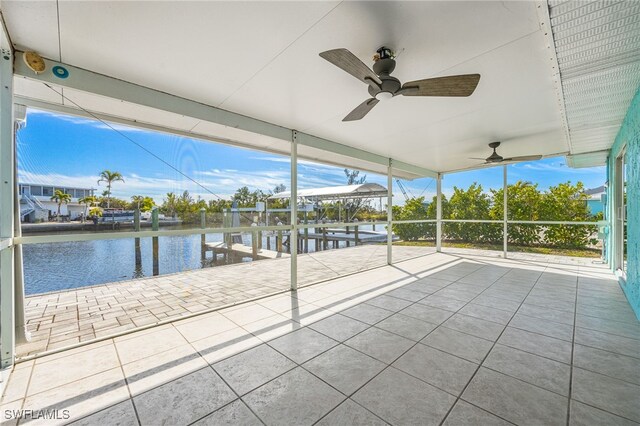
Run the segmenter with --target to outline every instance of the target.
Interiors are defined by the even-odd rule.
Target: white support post
[[[390,265],[393,263],[392,252],[392,244],[393,240],[392,223],[393,218],[392,213],[393,194],[392,193],[393,178],[392,171],[392,159],[389,158],[388,162],[387,179],[387,188],[388,192],[387,197],[387,264]]]
[[[503,256],[506,260],[507,257],[508,243],[508,210],[507,203],[508,197],[507,171],[507,167],[505,164],[503,167]]]
[[[3,39],[0,61],[0,238],[12,242],[0,251],[0,349],[1,367],[6,368],[13,364],[15,350],[14,293],[14,248],[13,244],[14,228],[14,201],[16,186],[14,178],[15,156],[13,109],[13,55],[9,47],[5,45]]]
[[[291,290],[293,291],[297,290],[297,264],[298,236],[297,209],[297,154],[298,134],[296,130],[292,130],[292,135],[291,154],[290,158],[291,162],[291,175],[290,179],[291,187],[290,193],[291,193],[290,205],[291,217],[291,231],[289,243],[290,243],[291,265]]]
[[[439,172],[436,178],[437,195],[436,208],[437,209],[436,216],[436,251],[441,253],[442,249],[442,184],[442,174]]]

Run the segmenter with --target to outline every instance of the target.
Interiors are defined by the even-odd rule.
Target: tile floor
[[[20,357],[57,349],[131,330],[140,327],[164,321],[175,320],[204,311],[265,296],[289,289],[290,285],[290,258],[281,258],[219,266],[177,273],[117,282],[70,290],[29,296],[25,298],[26,321],[32,340],[17,347],[17,352]],[[386,245],[365,245],[343,249],[317,252],[298,256],[299,282],[301,286],[379,266],[386,265]],[[401,247],[394,247],[395,258],[399,260],[434,252],[432,247]]]
[[[640,326],[613,276],[604,267],[586,262],[565,264],[531,259],[507,260],[471,255],[433,254],[268,298],[17,364],[8,382],[0,409],[4,424],[16,424],[5,416],[13,410],[56,410],[70,418],[46,421],[24,417],[19,424],[44,423],[147,425],[231,424],[246,425],[441,425],[557,425],[631,425],[640,423]]]

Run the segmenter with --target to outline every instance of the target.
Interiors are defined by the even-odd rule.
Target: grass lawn
[[[573,249],[565,248],[560,248],[541,246],[520,246],[509,243],[508,248],[508,252],[520,252],[544,254],[578,257],[597,258],[601,257],[601,250],[594,248]],[[503,250],[502,244],[480,243],[474,243],[454,241],[443,241],[443,246],[447,247],[477,249],[494,250],[499,251]],[[394,242],[393,245],[404,246],[435,246],[435,241],[419,240],[417,241],[402,241]]]

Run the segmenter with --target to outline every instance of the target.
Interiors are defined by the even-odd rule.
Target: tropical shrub
[[[595,221],[601,219],[601,215],[591,216],[586,201],[588,197],[581,182],[574,185],[569,182],[550,187],[547,191],[541,192],[536,184],[520,181],[507,187],[509,220],[536,221]],[[561,248],[580,248],[597,243],[592,237],[597,230],[597,225],[558,225],[510,224],[508,228],[509,243],[524,246],[543,245]],[[454,193],[448,201],[443,194],[442,199],[442,219],[480,219],[503,220],[503,189],[490,190],[490,194],[484,193],[481,185],[474,183],[466,189],[454,187]],[[468,223],[443,223],[443,239],[475,243],[479,242],[502,243],[502,224]],[[407,200],[404,206],[393,206],[393,216],[395,220],[436,219],[436,197],[427,205],[421,197]],[[436,223],[395,224],[392,231],[403,240],[412,241],[423,239],[435,239]]]
[[[532,221],[539,220],[539,212],[542,199],[542,195],[536,185],[529,182],[519,181],[514,184],[507,187],[507,195],[508,219],[513,220]],[[510,224],[508,227],[508,242],[519,245],[529,245],[540,244],[542,237],[542,226],[531,224]],[[490,213],[491,218],[495,220],[503,220],[503,188],[495,190],[491,190],[493,197],[493,203]]]
[[[416,198],[412,198],[406,201],[404,206],[392,206],[393,220],[420,220],[429,219],[429,210],[425,203],[425,197],[420,197]],[[399,236],[402,240],[409,241],[413,241],[421,239],[431,239],[435,238],[436,227],[435,223],[407,223],[405,224],[394,224],[392,228],[394,233]]]
[[[539,212],[540,220],[551,221],[588,221],[592,220],[587,204],[588,195],[584,194],[584,187],[581,181],[574,185],[569,182],[550,187],[548,191],[543,194]],[[549,225],[545,228],[543,242],[547,245],[566,248],[577,248],[586,246],[595,242],[591,237],[597,230],[597,226],[555,225]]]
[[[489,214],[491,203],[491,197],[483,191],[482,185],[474,183],[465,190],[454,186],[454,192],[450,199],[448,204],[449,212],[447,216],[443,215],[443,219],[453,219],[472,220],[491,219]],[[500,224],[472,223],[457,223],[447,223],[444,227],[444,233],[447,239],[470,242],[491,242],[500,240],[502,237],[502,230]]]

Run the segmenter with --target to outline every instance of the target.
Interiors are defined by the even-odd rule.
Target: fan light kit
[[[353,121],[362,119],[379,101],[389,99],[398,95],[413,96],[467,97],[473,93],[477,86],[480,79],[480,74],[474,74],[440,77],[413,81],[403,84],[396,78],[389,75],[394,71],[396,64],[393,51],[389,48],[383,46],[377,50],[374,60],[373,71],[347,49],[343,48],[331,50],[320,53],[321,57],[368,85],[368,91],[371,97],[358,106],[345,117],[342,121]]]

